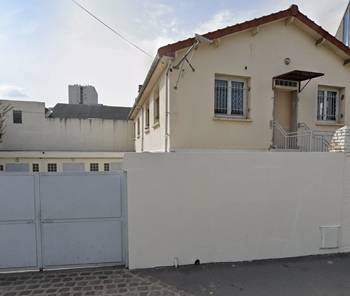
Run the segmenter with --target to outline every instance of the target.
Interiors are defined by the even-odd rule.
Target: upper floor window
[[[108,163],[104,163],[104,171],[110,171],[110,164]]]
[[[345,45],[349,46],[350,44],[349,40],[350,38],[350,19],[350,7],[349,7],[346,12],[344,17],[343,24],[343,41]]]
[[[150,113],[149,104],[146,105],[145,114],[145,129],[148,130],[150,126]]]
[[[16,124],[22,124],[22,111],[18,110],[13,110],[13,123]]]
[[[318,92],[317,107],[317,120],[328,121],[335,121],[338,119],[339,99],[339,93],[337,90],[331,89],[327,89],[319,88]]]
[[[159,101],[160,101],[159,98],[159,91],[158,93],[157,91],[156,96],[154,100],[154,123],[158,123],[159,121],[160,106],[158,105],[160,104]]]
[[[214,106],[216,115],[222,115],[242,117],[246,117],[247,103],[247,84],[245,80],[241,79],[228,79],[215,79],[215,102]]]

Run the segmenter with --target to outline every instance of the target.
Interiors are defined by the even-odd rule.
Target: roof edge
[[[345,44],[332,35],[301,12],[300,11],[297,5],[293,4],[288,9],[284,10],[264,16],[233,25],[225,28],[203,34],[203,36],[211,40],[226,36],[235,33],[250,29],[262,25],[288,17],[294,17],[315,31],[324,38],[336,46],[350,56],[350,48],[345,45]],[[178,50],[186,48],[194,44],[195,38],[189,38],[175,43],[169,44],[158,49],[158,55],[161,56],[165,55],[174,54]]]

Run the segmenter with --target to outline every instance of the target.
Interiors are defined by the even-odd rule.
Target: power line
[[[153,56],[143,49],[131,41],[129,40],[120,33],[110,26],[104,22],[99,18],[96,16],[86,8],[79,3],[75,0],[70,0],[79,7],[96,20],[100,23],[106,27],[110,30],[120,38],[130,45],[137,49],[149,57],[153,58]]]

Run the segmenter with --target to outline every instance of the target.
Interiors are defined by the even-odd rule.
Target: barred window
[[[13,123],[16,124],[22,124],[22,111],[18,110],[13,110]]]
[[[47,171],[50,172],[57,172],[57,164],[55,163],[49,163],[47,166]]]
[[[247,90],[245,81],[236,80],[216,79],[215,82],[215,105],[214,103],[215,114],[219,115],[223,115],[243,117],[246,116],[247,97],[246,94]]]
[[[330,121],[335,121],[337,120],[338,100],[338,92],[334,90],[329,90],[320,89],[318,90],[317,107],[317,120]]]
[[[97,163],[90,163],[90,170],[91,172],[95,171],[99,171],[99,164]]]
[[[37,163],[33,163],[32,166],[32,172],[39,172],[39,164]]]

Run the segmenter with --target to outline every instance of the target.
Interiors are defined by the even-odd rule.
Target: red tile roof
[[[314,22],[305,15],[300,12],[297,5],[292,5],[287,10],[283,10],[275,13],[248,21],[231,26],[211,32],[206,33],[203,36],[211,40],[226,36],[227,35],[235,33],[254,28],[261,25],[271,22],[290,17],[294,17],[300,21],[319,34],[323,38],[327,40],[343,51],[350,56],[350,48],[336,38],[328,32]],[[179,41],[175,43],[164,46],[158,49],[159,56],[172,55],[176,51],[190,46],[194,43],[195,39],[194,38],[190,38],[185,40]]]

